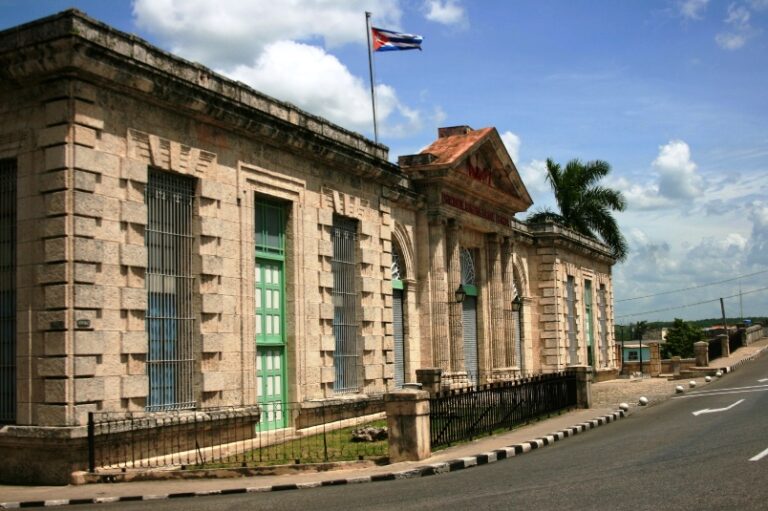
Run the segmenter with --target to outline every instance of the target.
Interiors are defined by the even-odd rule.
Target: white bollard
[[[648,400],[645,396],[641,396],[638,401],[639,405],[644,406],[645,406],[648,404]]]
[[[724,374],[721,372],[723,371],[719,370],[715,373],[715,376],[719,378],[720,377]]]
[[[677,385],[675,388],[675,392],[679,394],[684,392],[684,387],[681,385]]]
[[[710,382],[712,381],[712,377],[710,376],[706,376],[705,378],[705,382]]]
[[[623,402],[619,404],[619,408],[624,411],[628,411],[629,407],[629,406],[627,403]]]
[[[689,380],[689,387],[691,388],[695,388],[697,384],[695,380],[691,380],[690,382]]]

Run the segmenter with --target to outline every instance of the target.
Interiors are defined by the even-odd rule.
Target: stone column
[[[658,342],[647,342],[650,350],[650,354],[649,373],[651,377],[658,377],[661,373],[661,365],[660,348]]]
[[[387,417],[389,453],[389,460],[393,463],[404,461],[418,461],[431,456],[429,395],[426,391],[410,390],[402,390],[385,395],[385,406]]]
[[[730,356],[729,335],[726,330],[726,334],[722,334],[717,336],[721,343],[722,357],[726,357]]]
[[[514,333],[515,325],[515,315],[512,309],[512,302],[514,299],[517,291],[518,293],[522,290],[517,290],[514,282],[514,246],[510,238],[505,238],[502,244],[503,292],[503,327],[505,350],[505,366],[508,367],[516,366],[521,367],[520,361],[522,358],[522,353],[515,353]]]
[[[709,365],[708,352],[708,342],[704,341],[700,341],[695,343],[694,344],[695,362],[697,367],[706,367]]]
[[[673,356],[671,359],[671,368],[672,374],[675,376],[679,376],[680,374],[681,358],[680,356]]]
[[[492,375],[494,369],[507,367],[506,362],[506,353],[504,315],[505,302],[500,237],[496,234],[488,234],[486,238],[488,265],[488,281],[490,293],[491,340],[491,363]]]
[[[430,294],[431,329],[433,352],[433,364],[445,370],[450,370],[450,341],[448,325],[449,316],[446,299],[450,294],[452,298],[455,289],[448,289],[445,254],[445,236],[446,232],[445,225],[445,217],[435,215],[429,219],[429,232]]]
[[[575,373],[576,377],[577,393],[577,408],[591,408],[592,401],[591,394],[591,384],[590,380],[591,374],[591,370],[589,366],[571,366],[567,371]]]
[[[425,368],[416,370],[416,376],[417,382],[422,384],[422,388],[431,395],[435,395],[441,391],[442,370],[439,368]]]
[[[460,251],[459,236],[460,224],[454,219],[450,219],[446,229],[446,249],[447,269],[448,291],[447,295],[450,313],[450,371],[464,371],[463,331],[462,312],[462,304],[456,302],[454,293],[461,283]]]

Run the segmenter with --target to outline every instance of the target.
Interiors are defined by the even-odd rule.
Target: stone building
[[[82,439],[88,412],[148,412],[259,404],[273,427],[291,427],[292,418],[281,412],[284,402],[311,403],[332,398],[363,399],[415,380],[417,368],[442,368],[447,385],[467,385],[590,364],[600,372],[615,372],[610,253],[604,245],[552,224],[528,225],[514,217],[531,206],[531,199],[495,128],[443,127],[437,140],[421,153],[390,162],[387,147],[174,56],[75,11],[68,11],[0,33],[0,399],[0,456],[4,457],[0,478],[61,482],[70,468],[82,465],[82,452],[61,456]]]

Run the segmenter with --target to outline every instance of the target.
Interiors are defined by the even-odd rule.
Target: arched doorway
[[[461,284],[465,293],[465,297],[462,303],[462,317],[463,337],[464,367],[467,373],[470,384],[477,385],[479,381],[478,360],[477,323],[477,297],[478,297],[475,265],[473,255],[469,249],[461,247],[460,252]]]
[[[393,304],[392,303],[393,315],[394,359],[394,379],[396,388],[402,388],[405,380],[405,269],[402,252],[397,244],[393,242],[391,271]]]

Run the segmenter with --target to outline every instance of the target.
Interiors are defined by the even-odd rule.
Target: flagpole
[[[374,134],[374,141],[378,144],[378,135],[376,113],[375,98],[374,77],[371,40],[371,30],[370,21],[371,13],[366,11],[365,13],[366,17],[366,32],[368,48],[369,71],[372,106]]]

